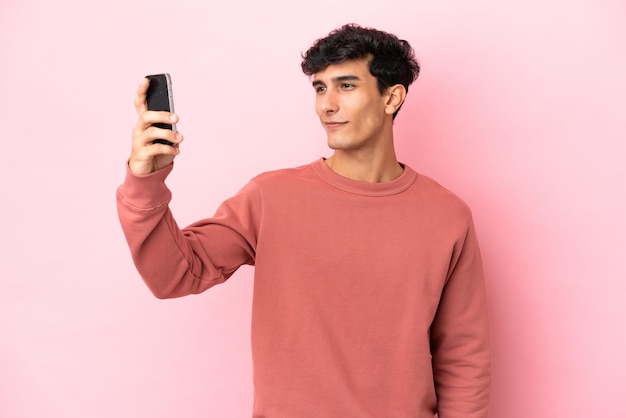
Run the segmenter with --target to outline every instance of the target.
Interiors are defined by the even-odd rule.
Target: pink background
[[[626,276],[623,269],[626,228],[626,6],[622,0],[433,1],[365,0],[302,2],[283,0],[218,2],[165,1],[3,0],[0,7],[1,234],[0,269],[0,416],[14,418],[55,417],[250,417],[252,397],[249,333],[252,269],[244,268],[227,283],[199,296],[167,301],[154,300],[134,270],[116,216],[113,193],[122,180],[134,121],[133,97],[139,81],[146,74],[167,71],[173,75],[176,106],[186,141],[168,185],[174,190],[173,210],[182,225],[211,214],[218,204],[260,171],[306,163],[329,153],[313,110],[313,91],[299,68],[300,55],[314,40],[343,23],[356,22],[394,32],[413,43],[423,70],[395,124],[400,159],[458,193],[473,209],[484,253],[493,328],[494,364],[492,418],[626,417],[624,394],[626,375]]]

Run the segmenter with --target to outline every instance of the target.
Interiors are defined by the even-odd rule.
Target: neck
[[[372,155],[356,152],[351,152],[343,150],[336,150],[332,156],[326,159],[326,163],[330,169],[342,176],[355,180],[373,183],[390,181],[399,177],[404,170],[396,158],[395,152],[392,148],[387,154],[376,153]]]

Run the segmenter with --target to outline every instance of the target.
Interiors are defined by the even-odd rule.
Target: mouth
[[[327,121],[323,121],[322,123],[326,129],[336,129],[341,127],[347,124],[349,122],[343,122]]]

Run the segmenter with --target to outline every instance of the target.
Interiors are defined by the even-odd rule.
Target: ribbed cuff
[[[137,175],[130,170],[127,163],[127,170],[125,180],[118,190],[118,194],[125,204],[139,210],[150,210],[168,204],[171,199],[172,194],[165,184],[165,180],[173,168],[173,163],[162,169],[146,175]]]

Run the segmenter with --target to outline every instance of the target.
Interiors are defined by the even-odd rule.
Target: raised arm
[[[199,293],[216,284],[223,282],[243,264],[253,264],[257,222],[255,208],[260,207],[255,201],[256,191],[251,185],[223,204],[213,218],[207,218],[183,229],[179,228],[169,208],[172,194],[164,182],[173,168],[173,160],[178,153],[182,135],[152,126],[154,122],[173,123],[178,120],[177,116],[167,112],[147,111],[145,100],[148,81],[144,80],[138,90],[135,103],[139,118],[132,134],[133,144],[125,179],[117,192],[117,205],[119,218],[137,270],[156,297],[169,298]],[[173,142],[173,146],[155,143],[154,139],[164,139]]]

